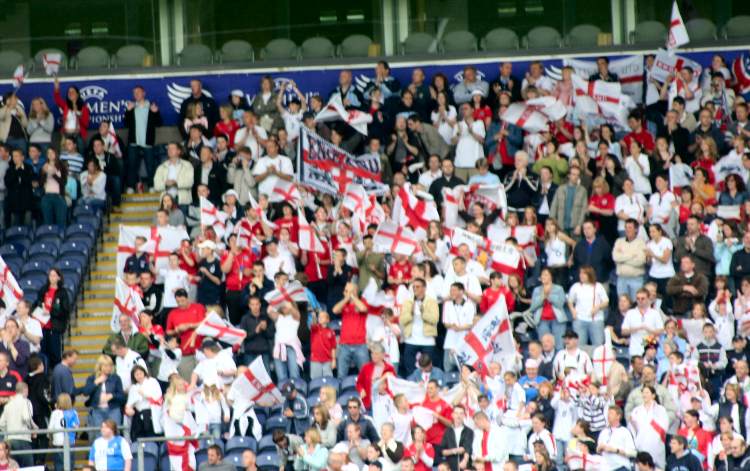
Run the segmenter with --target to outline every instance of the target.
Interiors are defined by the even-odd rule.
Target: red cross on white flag
[[[480,319],[467,334],[456,352],[456,357],[459,363],[472,365],[483,377],[488,371],[487,365],[491,360],[500,358],[507,355],[514,355],[516,351],[515,342],[512,336],[512,329],[505,302],[501,298]]]
[[[324,245],[318,236],[314,227],[307,220],[304,214],[304,210],[302,208],[298,208],[298,219],[299,237],[298,235],[299,247],[303,250],[318,253],[324,253],[326,250]]]
[[[390,221],[385,221],[380,224],[374,237],[374,243],[376,251],[384,253],[395,253],[410,256],[421,249],[416,236],[412,230],[405,226],[400,226],[394,222]]]
[[[669,32],[666,45],[669,50],[674,49],[689,43],[689,38],[685,23],[682,19],[679,9],[677,1],[675,0],[673,4],[671,16]]]
[[[113,310],[111,322],[111,327],[113,332],[120,332],[119,317],[124,315],[130,318],[135,328],[139,328],[139,314],[144,308],[143,302],[138,292],[133,289],[129,286],[118,276],[115,283],[115,295],[113,303]]]
[[[232,384],[228,396],[235,397],[249,398],[251,404],[257,404],[260,406],[268,407],[283,403],[283,398],[279,390],[274,384],[263,363],[262,359],[258,357],[242,372],[240,372]]]
[[[264,298],[269,305],[269,307],[273,307],[275,308],[286,302],[293,303],[307,301],[307,296],[301,283],[297,281],[291,281],[283,287],[278,287],[272,291],[266,294]]]
[[[231,345],[240,345],[244,340],[247,334],[244,330],[235,328],[226,320],[222,318],[215,312],[209,311],[204,319],[196,329],[196,333],[204,337],[209,337]]]
[[[1,256],[0,258],[0,296],[5,304],[5,313],[9,314],[14,312],[18,303],[23,297],[23,292],[17,282],[12,272]]]
[[[274,187],[269,197],[269,201],[274,202],[287,202],[294,205],[303,200],[299,191],[299,190],[294,182],[288,181],[278,178]]]

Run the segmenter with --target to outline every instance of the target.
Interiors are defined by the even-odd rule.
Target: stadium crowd
[[[88,463],[97,470],[131,470],[130,440],[170,433],[166,422],[195,423],[195,431],[222,440],[236,436],[271,437],[281,468],[290,470],[457,471],[599,469],[750,470],[750,374],[747,336],[750,331],[750,200],[746,188],[750,172],[748,107],[719,55],[701,73],[686,66],[662,84],[651,77],[654,56],[647,56],[642,98],[623,123],[578,113],[570,66],[554,81],[536,61],[525,72],[500,63],[497,76],[485,81],[468,65],[455,85],[442,73],[429,78],[416,67],[410,83],[400,83],[380,61],[367,88],[359,89],[345,69],[330,96],[307,96],[296,85],[265,78],[251,103],[240,90],[220,104],[204,93],[197,77],[180,111],[182,142],[169,143],[164,161],[154,142],[162,116],[144,88],[136,86],[125,116],[127,143],[110,133],[106,121],[96,132],[88,131],[88,110],[75,86],[54,85],[55,104],[62,110],[60,145],[52,142],[55,120],[42,97],[22,107],[13,93],[6,95],[0,114],[0,168],[5,224],[66,224],[75,201],[118,212],[122,193],[154,190],[163,194],[154,227],[181,226],[190,235],[159,269],[146,237],[139,237],[119,276],[141,298],[144,309],[133,319],[123,313],[85,385],[77,388],[71,373],[79,353],[61,347],[71,312],[59,270],[53,269],[36,302],[20,301],[15,313],[5,312],[0,337],[0,430],[30,430],[0,442],[0,470],[33,464],[34,458],[8,451],[63,445],[64,433],[34,435],[33,428],[77,427],[76,397],[85,396],[89,426],[100,427]],[[375,156],[388,191],[370,200],[364,221],[344,202],[347,185],[335,196],[298,185],[296,165],[300,133],[316,135],[356,156]],[[513,351],[474,350],[476,362],[463,355],[475,326],[498,309],[511,321]],[[510,105],[538,97],[554,97],[568,112],[536,133],[503,119]],[[233,387],[254,363],[274,377],[279,404],[255,404]],[[410,256],[377,243],[382,227],[401,211],[400,226],[411,226],[416,244]],[[315,119],[333,97],[349,112],[370,116],[366,135],[343,121]],[[198,334],[210,312],[243,332],[240,341]],[[211,446],[199,470],[230,470],[219,446]],[[590,81],[619,82],[602,56]],[[492,253],[496,244],[512,247],[512,268]],[[250,448],[241,455],[245,469],[256,470],[256,455]],[[272,194],[292,183],[299,196],[276,199]],[[206,208],[224,214],[215,225],[205,225]],[[457,205],[457,218],[448,224],[449,204]],[[487,187],[503,198],[479,197]],[[299,286],[302,296],[286,294]]]

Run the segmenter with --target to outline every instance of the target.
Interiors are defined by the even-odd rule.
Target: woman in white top
[[[133,441],[143,437],[152,437],[162,432],[161,417],[163,395],[159,382],[154,378],[150,377],[146,369],[139,365],[135,365],[131,372],[132,385],[128,392],[127,402],[125,408],[125,414],[132,419],[130,436]]]
[[[629,177],[633,180],[635,191],[644,195],[650,195],[652,192],[651,184],[649,180],[650,168],[648,157],[642,153],[641,145],[637,140],[633,139],[630,145],[630,154],[624,158],[623,166],[628,173]]]
[[[660,224],[652,224],[649,228],[649,235],[651,239],[646,245],[646,252],[647,262],[650,263],[649,275],[649,279],[657,284],[657,291],[661,296],[665,296],[666,292],[666,286],[669,279],[675,275],[675,270],[672,261],[673,244],[670,239],[664,236],[664,231]]]
[[[573,328],[579,337],[581,345],[589,344],[595,346],[604,344],[604,312],[608,306],[609,301],[606,289],[596,281],[596,275],[592,266],[585,266],[580,269],[578,282],[571,287],[568,293],[567,303],[573,318]]]
[[[646,209],[648,205],[647,201],[644,195],[636,192],[632,178],[626,178],[623,183],[623,193],[618,196],[615,201],[615,214],[618,220],[618,233],[622,236],[624,233],[625,221],[632,218],[636,220],[641,225],[645,220]]]
[[[288,379],[301,378],[300,369],[304,364],[304,358],[301,347],[301,343],[298,335],[298,331],[300,320],[300,313],[295,304],[296,303],[284,303],[277,309],[268,309],[268,315],[275,324],[275,341],[273,355],[275,368],[279,384],[283,384]]]
[[[663,469],[665,465],[665,448],[666,433],[669,427],[669,419],[665,408],[656,402],[656,393],[653,386],[646,385],[642,387],[643,404],[633,409],[628,421],[629,427],[634,436],[634,441],[637,452],[649,452],[658,468]]]
[[[567,265],[569,249],[575,247],[575,241],[565,234],[561,229],[557,221],[553,218],[548,218],[545,222],[545,228],[543,240],[544,250],[546,257],[546,267],[550,269],[553,275],[553,281],[555,284],[564,285],[567,277]]]
[[[431,118],[433,125],[437,128],[438,132],[447,144],[452,144],[452,140],[456,132],[457,115],[457,111],[454,106],[449,104],[449,99],[446,93],[442,91],[437,93],[436,97],[437,105],[435,109],[431,114]]]
[[[87,170],[81,173],[79,177],[81,186],[82,201],[87,204],[94,206],[103,210],[106,206],[106,174],[101,169],[98,159],[90,159],[87,164]]]
[[[394,438],[406,447],[410,445],[412,441],[411,430],[413,417],[407,398],[402,394],[397,394],[394,398],[394,403],[396,407],[396,411],[391,415],[390,422],[394,424]]]

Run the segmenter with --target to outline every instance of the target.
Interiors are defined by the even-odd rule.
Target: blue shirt
[[[150,103],[144,100],[144,104],[141,106],[136,105],[134,109],[135,125],[135,144],[141,147],[146,147],[147,126]]]
[[[132,455],[129,444],[122,436],[116,436],[108,440],[102,437],[97,438],[90,450],[89,457],[89,461],[93,462],[97,471],[123,471],[125,467],[125,460],[132,459]]]
[[[501,183],[498,176],[489,172],[484,175],[476,174],[472,176],[469,180],[469,184],[497,185]]]

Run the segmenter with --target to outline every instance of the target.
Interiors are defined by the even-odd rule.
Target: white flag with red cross
[[[216,208],[212,202],[202,196],[200,199],[200,224],[204,227],[212,227],[220,239],[223,239],[226,234],[232,230],[228,214]]]
[[[426,396],[426,384],[414,382],[399,378],[393,375],[388,375],[385,377],[386,385],[386,391],[389,396],[393,397],[399,394],[403,394],[411,406],[423,403]]]
[[[391,221],[384,221],[379,225],[376,233],[373,239],[376,252],[382,253],[392,253],[410,256],[421,249],[417,237],[413,231],[407,227],[403,226]]]
[[[606,385],[608,380],[608,376],[612,366],[616,359],[614,350],[611,341],[611,334],[609,329],[605,329],[605,341],[603,345],[600,345],[594,348],[592,355],[592,361],[595,378],[603,385]]]
[[[21,87],[26,78],[25,69],[23,65],[19,65],[15,70],[12,77],[13,85],[14,89],[17,90]]]
[[[409,183],[405,183],[399,190],[395,199],[393,207],[392,216],[394,222],[404,225],[408,225],[415,229],[420,228],[426,229],[431,221],[439,221],[440,218],[434,198],[428,193],[419,191],[415,192]]]
[[[296,185],[293,181],[289,181],[278,178],[274,187],[270,195],[268,195],[270,202],[287,202],[294,206],[298,203],[302,201],[302,197]]]
[[[140,294],[129,286],[118,276],[115,282],[115,295],[113,303],[114,304],[112,313],[111,324],[112,331],[116,333],[120,331],[119,318],[124,315],[130,319],[136,331],[140,324],[138,315],[144,308]]]
[[[501,298],[500,302],[495,302],[488,312],[481,317],[464,338],[456,353],[456,358],[459,364],[468,364],[475,368],[480,375],[485,376],[488,372],[488,364],[490,360],[500,358],[506,355],[515,355],[516,351],[515,342],[512,336],[512,327],[505,303]]]
[[[516,272],[522,259],[520,250],[509,243],[503,242],[492,243],[492,257],[490,261],[491,269],[500,273],[508,275]]]
[[[543,114],[549,119],[553,121],[557,121],[564,118],[567,113],[567,108],[563,103],[553,96],[544,96],[525,101],[527,105],[535,108]]]
[[[672,51],[668,51],[663,49],[659,49],[656,54],[651,71],[651,77],[656,80],[663,83],[667,81],[670,75],[674,75],[685,67],[690,67],[694,73],[693,77],[696,82],[701,75],[702,71],[701,65],[697,62],[684,56],[676,54]]]
[[[588,114],[601,115],[607,118],[613,119],[622,124],[626,123],[629,110],[633,108],[635,104],[631,98],[623,93],[621,84],[618,82],[606,82],[602,80],[590,81],[586,80],[573,73],[572,80],[575,92],[575,106],[577,111],[582,114]]]
[[[308,222],[305,216],[303,208],[298,208],[298,227],[299,231],[298,238],[300,249],[311,252],[320,253],[325,253],[326,249],[325,246],[319,237],[314,226]]]
[[[666,44],[667,49],[674,49],[689,43],[689,35],[685,24],[680,13],[677,1],[673,2],[669,31]]]
[[[62,62],[62,55],[59,53],[47,53],[42,55],[43,67],[44,65],[46,75],[50,76],[54,76],[58,74],[61,62]]]
[[[222,318],[215,311],[209,311],[204,319],[196,329],[196,334],[205,337],[209,337],[230,345],[240,345],[248,334],[244,330],[233,327],[227,320]]]
[[[121,148],[119,144],[119,140],[116,134],[114,123],[110,121],[108,128],[107,135],[103,137],[106,150],[115,156],[119,158],[123,157]]]
[[[168,267],[168,258],[171,253],[179,248],[183,240],[190,240],[189,234],[184,228],[171,226],[165,227],[131,226],[120,225],[119,230],[117,253],[117,275],[122,274],[128,257],[136,253],[135,238],[141,236],[147,240],[144,251],[150,254],[157,272]]]
[[[548,129],[548,118],[535,107],[522,103],[512,103],[500,117],[504,121],[517,126],[531,133],[538,133],[544,130]]]
[[[277,308],[282,304],[286,302],[292,303],[301,302],[307,302],[307,297],[303,285],[299,282],[295,280],[287,283],[285,287],[278,287],[266,294],[264,298],[270,307]]]
[[[466,245],[474,257],[477,256],[479,249],[484,249],[488,248],[488,241],[483,236],[473,233],[461,228],[454,228],[451,233],[450,243],[451,247],[450,252],[455,255],[458,255],[458,248],[462,245]]]
[[[163,414],[164,420],[164,435],[167,437],[184,437],[185,439],[179,440],[170,440],[166,442],[166,447],[171,471],[195,471],[197,468],[195,454],[199,445],[197,439],[187,439],[189,437],[195,437],[200,433],[199,428],[191,412],[186,411],[183,418],[179,422],[175,420],[167,414]]]
[[[503,219],[507,214],[507,196],[503,184],[492,185],[478,184],[471,184],[473,185],[463,186],[464,196],[464,203],[467,209],[476,203],[481,203],[484,207],[485,214],[500,210]]]
[[[239,373],[237,377],[231,385],[231,389],[228,395],[231,397],[242,397],[252,404],[256,404],[262,407],[269,407],[283,403],[283,398],[280,391],[275,385],[265,368],[262,358],[258,357],[243,371]]]
[[[465,222],[459,215],[459,211],[464,210],[463,193],[464,185],[452,188],[444,187],[442,190],[443,201],[442,199],[443,223],[443,228],[450,228],[465,227]]]
[[[362,134],[367,135],[368,131],[368,123],[372,122],[372,115],[358,110],[346,110],[339,94],[334,94],[326,106],[316,115],[315,120],[319,122],[338,121],[343,121],[350,125],[357,131]]]
[[[23,300],[23,292],[9,267],[0,255],[0,295],[5,305],[5,313],[8,315],[14,312],[19,301]]]
[[[597,471],[602,470],[603,460],[601,455],[593,454],[589,453],[585,448],[581,449],[575,449],[568,452],[567,461],[569,469],[572,469],[586,471]]]
[[[252,194],[252,192],[248,192],[248,201],[250,204],[258,219],[264,224],[270,228],[276,230],[277,226],[267,218],[266,211],[258,202]]]

